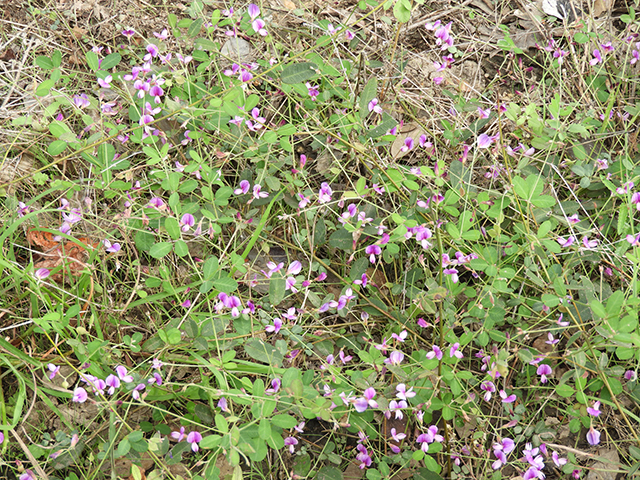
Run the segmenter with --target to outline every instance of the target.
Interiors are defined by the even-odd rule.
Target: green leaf
[[[181,238],[181,231],[179,223],[177,219],[173,217],[169,217],[165,219],[165,228],[169,236],[174,240]]]
[[[281,278],[271,278],[269,286],[269,300],[272,306],[276,306],[280,304],[284,298],[286,291],[286,283],[285,279]]]
[[[54,140],[48,147],[47,152],[52,156],[56,156],[60,154],[66,149],[68,144],[65,141],[61,140]]]
[[[180,239],[181,240],[177,240],[174,246],[174,250],[177,256],[182,258],[183,257],[187,256],[189,254],[189,250],[188,245],[184,241]]]
[[[572,387],[566,384],[563,384],[556,386],[556,393],[560,396],[566,398],[570,397],[575,394],[575,389]]]
[[[285,84],[291,84],[302,83],[310,79],[316,75],[317,65],[312,62],[305,62],[303,63],[298,63],[290,65],[284,68],[281,74],[281,81]]]
[[[263,440],[266,440],[271,437],[271,426],[269,420],[265,418],[264,418],[260,420],[258,428],[258,433],[259,437]]]
[[[40,83],[40,84],[37,88],[35,93],[37,94],[35,95],[42,97],[48,95],[51,89],[55,85],[56,81],[52,79],[48,79]]]
[[[341,228],[334,232],[331,236],[329,240],[329,244],[333,247],[349,252],[353,250],[353,237],[351,233],[347,231],[343,228]]]
[[[273,346],[264,342],[257,338],[250,338],[245,344],[244,349],[246,354],[256,361],[270,365],[274,367],[279,367],[282,365],[283,355]]]
[[[315,477],[316,480],[343,480],[343,476],[341,471],[335,467],[331,466],[323,466],[317,473]]]
[[[365,133],[368,138],[378,138],[386,134],[386,133],[397,125],[397,121],[395,119],[385,112],[384,111],[381,122],[377,126],[372,128]]]
[[[149,255],[154,258],[159,259],[164,257],[169,254],[172,250],[174,244],[167,242],[160,242],[154,244],[149,250]]]
[[[198,18],[192,22],[188,29],[187,33],[189,37],[194,38],[199,34],[203,24],[203,20],[202,18]]]
[[[100,69],[105,70],[109,70],[113,68],[118,65],[118,64],[121,60],[122,56],[118,53],[111,53],[100,62]]]
[[[203,276],[205,280],[209,280],[213,278],[214,274],[218,271],[219,267],[219,262],[218,258],[212,255],[213,256],[208,257],[203,266]]]
[[[53,64],[53,63],[52,59],[47,56],[38,56],[35,61],[36,65],[45,70],[51,70],[56,67]]]
[[[377,82],[377,77],[372,76],[363,89],[362,93],[360,95],[359,107],[360,109],[360,118],[362,122],[370,113],[368,107],[369,103],[377,96],[378,83]]]
[[[594,315],[595,315],[600,318],[607,318],[607,313],[605,309],[605,308],[601,302],[595,299],[588,303],[590,307]]]
[[[214,280],[213,284],[215,288],[220,291],[228,294],[236,291],[238,286],[238,282],[229,276],[225,276]]]
[[[547,195],[541,195],[531,199],[531,203],[538,208],[547,209],[552,207],[557,203],[554,197]]]
[[[88,51],[87,51],[85,55],[89,68],[93,71],[97,71],[99,68],[99,61],[98,57],[96,53],[90,50]]]
[[[393,11],[395,17],[399,22],[404,23],[409,22],[411,15],[411,0],[396,0]]]
[[[290,415],[284,414],[280,414],[273,416],[271,420],[273,425],[281,428],[288,429],[292,428],[298,424],[298,422],[296,418]]]

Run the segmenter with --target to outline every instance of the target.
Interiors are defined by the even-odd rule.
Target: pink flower
[[[252,3],[247,7],[247,11],[251,19],[252,20],[256,19],[260,14],[260,8],[256,5]]]
[[[49,363],[47,366],[48,370],[50,371],[49,375],[49,379],[52,380],[58,374],[60,370],[60,366],[58,366],[54,364]],[[2,443],[1,441],[0,444]]]
[[[320,204],[323,204],[328,202],[332,199],[331,198],[333,192],[329,185],[325,182],[322,182],[320,190],[318,196],[318,200]]]
[[[298,443],[297,439],[291,436],[290,436],[284,439],[284,445],[289,447],[289,451],[291,454],[295,453],[295,447]]]
[[[273,325],[268,325],[265,327],[265,331],[269,333],[272,333],[277,334],[280,330],[282,326],[283,322],[279,318],[275,318],[274,321]]]
[[[595,417],[597,417],[601,414],[600,407],[601,402],[600,401],[596,401],[593,406],[594,407],[587,407],[587,412],[591,415]]]
[[[396,386],[396,397],[402,400],[407,400],[411,398],[415,397],[416,393],[413,391],[413,387],[410,387],[407,391],[405,383],[401,383]]]
[[[449,354],[451,358],[455,356],[456,358],[461,359],[465,356],[458,350],[460,346],[461,345],[457,342],[451,346]]]
[[[78,403],[83,403],[87,400],[88,396],[88,395],[85,389],[81,387],[79,387],[74,390],[73,394],[72,401]]]
[[[592,425],[586,435],[587,440],[590,445],[594,446],[599,444],[601,435],[599,431],[595,429]]]
[[[374,98],[369,102],[368,107],[369,112],[374,112],[378,114],[382,114],[383,111],[380,105],[378,105],[379,101],[377,98]]]
[[[121,365],[115,368],[116,373],[121,381],[125,383],[129,383],[133,382],[133,378],[132,376],[127,374],[127,368]]]
[[[513,403],[516,399],[517,398],[515,394],[514,394],[507,396],[507,394],[504,390],[500,390],[499,393],[503,403]]]
[[[269,196],[269,194],[270,193],[261,191],[261,187],[259,184],[255,184],[253,188],[253,195],[254,199],[256,199],[265,198]]]
[[[365,252],[369,257],[371,263],[375,263],[376,259],[376,255],[380,255],[381,253],[381,249],[379,245],[374,244],[366,247]]]
[[[185,432],[185,428],[182,426],[179,431],[172,431],[170,436],[178,442],[181,442],[186,436]]]
[[[566,239],[563,237],[558,237],[556,240],[561,246],[565,248],[570,246],[576,241],[576,237],[574,236],[570,236]]]
[[[437,358],[438,360],[442,360],[443,356],[443,352],[442,351],[438,346],[434,345],[433,344],[432,351],[426,354],[426,358],[429,359]]]
[[[35,277],[37,281],[41,281],[48,277],[50,275],[50,271],[48,269],[44,268],[38,268],[34,273],[34,277]]]
[[[485,149],[491,146],[495,140],[499,137],[499,133],[493,136],[487,136],[489,135],[482,133],[484,134],[479,135],[477,139],[477,147],[481,149]]]
[[[202,439],[202,435],[198,432],[196,431],[192,431],[187,435],[187,439],[186,439],[188,443],[191,443],[191,448],[193,452],[198,452],[199,448],[198,442],[199,443]]]
[[[181,218],[180,223],[181,227],[181,231],[185,233],[189,231],[190,228],[194,226],[195,222],[195,220],[192,214],[186,213]]]
[[[536,373],[541,376],[540,380],[543,384],[548,382],[547,375],[551,375],[552,371],[552,370],[550,366],[546,364],[540,364],[537,369]]]
[[[378,404],[373,398],[375,397],[376,393],[374,389],[370,387],[363,392],[364,397],[358,398],[354,401],[354,406],[357,412],[361,413],[365,411],[369,407],[374,408],[378,408]]]
[[[404,355],[401,351],[395,350],[391,352],[389,358],[384,360],[385,365],[386,364],[395,365],[400,365],[404,359]]]

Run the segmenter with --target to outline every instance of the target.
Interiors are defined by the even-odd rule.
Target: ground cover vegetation
[[[492,48],[499,61],[489,77],[475,80],[456,68],[483,52],[467,28],[481,17],[472,9],[456,6],[436,18],[427,2],[365,0],[344,6],[344,17],[285,2],[288,17],[306,19],[288,29],[270,4],[219,4],[195,0],[178,11],[148,7],[162,14],[150,30],[113,21],[113,37],[97,39],[52,5],[30,3],[26,15],[46,28],[65,30],[75,44],[73,54],[52,42],[25,52],[33,109],[6,117],[3,153],[1,292],[0,470],[4,478],[36,479],[409,478],[421,479],[604,478],[634,475],[640,464],[638,363],[640,359],[638,320],[640,244],[640,158],[637,150],[639,27],[633,4],[604,23],[584,10],[573,23],[545,16],[532,48],[522,48],[505,25]],[[427,44],[429,73],[417,79],[410,60],[411,34]],[[373,49],[369,27],[375,19],[390,36]]]

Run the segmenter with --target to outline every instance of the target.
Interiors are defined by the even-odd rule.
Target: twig
[[[16,431],[13,428],[9,430],[13,435],[27,457],[36,471],[39,477],[44,480],[49,480],[49,478],[45,471],[42,468],[26,445]]]

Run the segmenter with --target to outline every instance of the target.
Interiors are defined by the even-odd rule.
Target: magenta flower
[[[20,475],[19,480],[36,480],[36,477],[32,470],[31,472],[29,469]]]
[[[404,144],[401,148],[400,150],[403,152],[407,152],[414,148],[414,142],[412,138],[411,137],[407,137],[404,142]]]
[[[50,371],[49,376],[48,374],[50,380],[54,380],[52,379],[58,374],[60,370],[60,366],[54,365],[56,364],[49,363],[47,366],[48,370]],[[2,443],[1,441],[0,444]]]
[[[400,365],[404,359],[404,355],[401,351],[395,350],[394,351],[390,353],[389,358],[384,360],[385,365],[386,364],[395,365]]]
[[[593,54],[594,58],[589,61],[590,65],[594,66],[602,62],[602,57],[599,50],[595,49],[593,52]]]
[[[596,401],[593,406],[594,407],[587,407],[587,412],[591,415],[595,417],[597,417],[601,414],[600,407],[601,402],[600,401]]]
[[[113,79],[112,75],[107,75],[104,79],[100,78],[97,79],[97,83],[98,83],[100,87],[109,89],[110,88],[110,83],[111,83]]]
[[[374,112],[378,114],[382,114],[383,111],[381,107],[378,103],[380,101],[376,98],[374,98],[369,102],[368,107],[369,112]]]
[[[490,381],[486,381],[481,384],[480,388],[485,391],[484,397],[483,397],[486,402],[490,401],[492,394],[496,392],[496,388],[494,383]]]
[[[376,255],[380,255],[381,253],[381,249],[379,245],[374,244],[366,247],[365,252],[368,256],[369,254],[369,259],[371,263],[375,263],[376,259]]]
[[[202,436],[199,432],[195,431],[193,431],[188,434],[186,439],[188,443],[191,443],[191,448],[193,452],[198,452],[199,448],[199,447],[198,443],[202,440]]]
[[[128,39],[130,39],[134,34],[135,36],[135,30],[131,29],[125,29],[120,33]]]
[[[273,325],[268,325],[265,327],[265,331],[269,333],[272,333],[277,334],[280,330],[283,324],[281,319],[277,318],[274,318]]]
[[[565,248],[570,246],[576,241],[576,237],[574,236],[570,236],[566,239],[563,237],[558,237],[556,240],[560,245],[561,246]]]
[[[115,253],[119,251],[120,251],[121,247],[119,243],[113,243],[113,244],[108,240],[106,239],[102,241],[105,248],[108,253]]]
[[[72,401],[78,403],[83,403],[87,400],[88,396],[88,395],[85,389],[81,387],[79,387],[74,390],[73,394]]]
[[[514,394],[507,396],[507,394],[504,390],[500,390],[499,393],[503,403],[513,403],[516,399],[517,398],[515,394]]]
[[[160,33],[156,32],[153,32],[153,35],[157,38],[161,40],[165,40],[168,38],[169,34],[167,29],[165,28]]]
[[[130,375],[128,375],[126,367],[125,367],[121,365],[115,368],[116,373],[121,381],[125,383],[129,383],[133,382],[133,377]]]
[[[594,249],[596,248],[598,244],[598,240],[589,240],[587,236],[584,236],[582,240],[583,246],[584,244],[585,249],[589,250]]]
[[[328,183],[324,182],[323,182],[319,191],[318,198],[319,203],[322,204],[329,202],[331,198],[333,192]]]
[[[499,137],[499,134],[492,136],[483,133],[483,134],[479,135],[477,139],[477,147],[481,149],[485,149],[491,146],[495,140]]]
[[[402,400],[407,400],[416,396],[416,394],[413,390],[413,387],[410,387],[407,391],[405,383],[401,383],[396,386],[396,397]]]
[[[426,354],[426,358],[429,359],[437,358],[438,360],[442,360],[443,356],[443,352],[442,351],[438,346],[434,345],[433,344],[432,351]]]
[[[218,407],[224,412],[230,412],[228,408],[228,403],[225,397],[220,397],[219,402],[218,400],[217,407]]]
[[[110,388],[106,391],[109,395],[113,395],[114,394],[116,389],[120,387],[121,383],[119,378],[113,374],[109,374],[105,380],[105,384]]]
[[[290,436],[284,439],[284,445],[289,447],[289,451],[291,454],[295,453],[295,447],[298,443],[297,439],[291,436]]]
[[[569,461],[565,458],[560,458],[558,453],[554,450],[552,453],[552,459],[555,465],[560,468],[568,462]]]
[[[461,345],[457,342],[451,346],[449,354],[452,359],[454,356],[459,359],[462,359],[464,356],[461,351],[458,350],[460,346]]]
[[[253,198],[256,199],[265,198],[269,196],[269,194],[270,193],[261,191],[261,187],[259,184],[255,184],[253,188]]]
[[[536,371],[537,374],[540,375],[540,382],[545,383],[547,383],[547,375],[551,375],[552,370],[550,366],[545,363],[541,363]]]
[[[192,214],[186,213],[181,218],[180,223],[181,227],[181,231],[185,233],[189,231],[190,228],[194,226],[195,222],[195,220]]]
[[[640,234],[639,234],[635,236],[631,235],[627,235],[626,237],[626,240],[631,246],[636,247],[640,246]]]
[[[267,30],[265,28],[266,24],[263,20],[258,18],[258,19],[253,20],[252,24],[252,28],[253,28],[255,32],[262,36],[267,36],[268,34]]]
[[[599,431],[595,429],[592,425],[586,435],[587,440],[590,445],[594,446],[599,444],[601,435]]]
[[[374,408],[378,408],[378,404],[373,398],[377,395],[374,389],[370,387],[363,392],[363,397],[358,398],[353,402],[355,408],[357,412],[361,413],[367,410],[368,407]]]
[[[631,370],[629,370],[625,372],[624,376],[625,380],[629,381],[633,381],[635,380],[637,376],[635,371]]]
[[[250,182],[247,180],[242,180],[239,185],[239,188],[238,188],[234,190],[234,194],[239,195],[248,193],[248,192],[250,188]]]
[[[74,95],[73,99],[73,103],[77,108],[82,109],[89,106],[90,102],[86,94],[83,93],[79,95]]]
[[[49,270],[45,268],[38,268],[34,273],[34,277],[35,277],[37,281],[41,281],[47,278],[50,274],[50,270]]]

